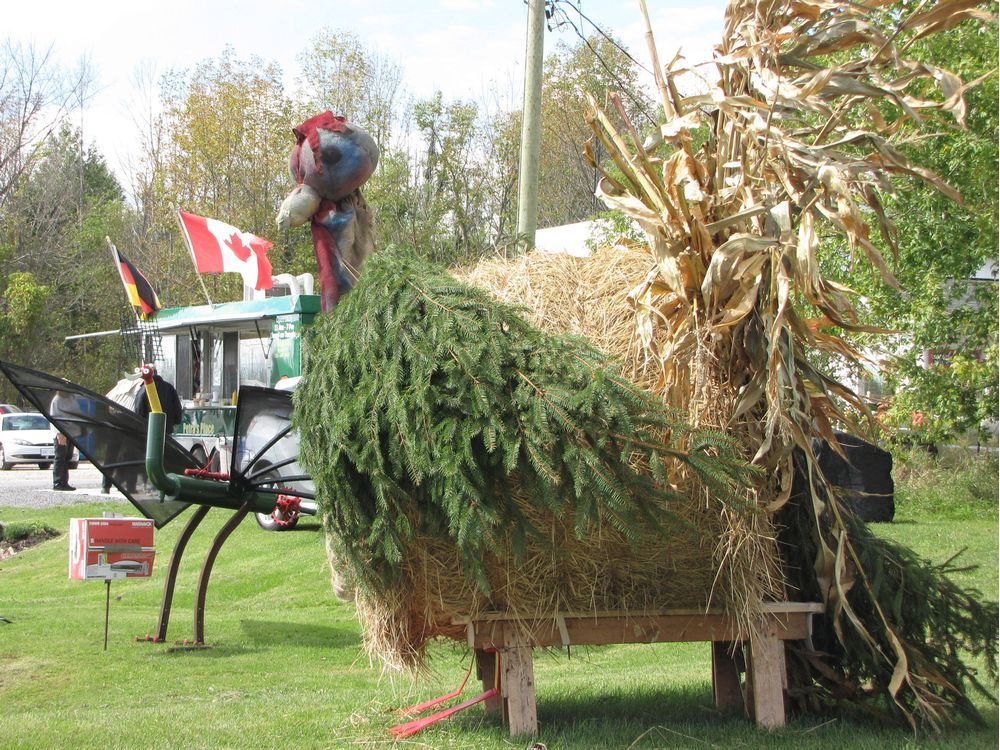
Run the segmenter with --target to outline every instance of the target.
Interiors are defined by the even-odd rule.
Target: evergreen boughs
[[[852,612],[867,632],[874,634],[871,641],[854,636],[852,630],[838,637],[834,617],[815,618],[812,639],[816,652],[806,656],[806,663],[815,669],[811,677],[823,690],[818,699],[853,700],[877,714],[907,718],[915,729],[940,729],[951,717],[953,709],[971,721],[983,721],[969,694],[974,691],[996,703],[996,695],[986,687],[969,657],[982,658],[990,683],[997,678],[998,606],[973,589],[963,589],[950,579],[950,574],[961,571],[953,559],[941,564],[930,563],[905,546],[876,536],[867,526],[843,509],[856,559],[854,563],[864,576],[864,586],[855,586],[846,597]],[[809,499],[803,496],[801,489],[796,498],[785,506],[783,539],[790,558],[807,564],[788,566],[789,582],[808,599],[821,601],[826,598],[817,581],[813,566],[807,563],[816,553],[816,529]],[[905,655],[906,675],[898,670],[899,655]],[[884,620],[892,629],[877,626]]]
[[[358,287],[310,331],[304,382],[296,393],[295,424],[301,432],[301,459],[314,479],[327,527],[361,586],[376,593],[392,583],[407,546],[417,532],[449,540],[456,548],[466,574],[486,592],[485,555],[500,552],[509,537],[515,556],[524,550],[528,537],[541,535],[512,499],[519,488],[541,509],[562,518],[572,518],[578,534],[597,522],[608,523],[632,541],[643,528],[669,529],[671,489],[668,475],[683,461],[717,494],[726,496],[747,469],[735,456],[733,443],[720,434],[692,434],[672,422],[652,396],[612,374],[604,357],[581,339],[551,336],[527,324],[514,309],[399,251],[386,250],[370,258]],[[684,452],[675,447],[681,434],[688,445]],[[663,443],[665,434],[673,435],[674,444]]]

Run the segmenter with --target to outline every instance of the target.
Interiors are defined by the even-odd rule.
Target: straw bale
[[[492,592],[487,596],[465,578],[453,546],[428,536],[417,537],[404,556],[401,578],[389,595],[374,597],[357,592],[356,601],[368,652],[390,669],[422,667],[427,643],[437,637],[465,640],[465,626],[452,621],[457,616],[502,611],[525,623],[541,622],[557,612],[614,610],[633,613],[670,608],[706,608],[720,603],[711,601],[716,571],[713,561],[714,533],[703,505],[695,501],[670,506],[681,519],[668,536],[647,532],[634,547],[609,525],[598,525],[582,538],[576,536],[572,522],[541,513],[528,497],[518,496],[515,501],[532,522],[548,532],[545,539],[532,540],[524,558],[516,561],[508,544],[506,554],[489,558],[487,566]]]
[[[355,594],[368,652],[389,668],[422,667],[427,642],[436,636],[464,640],[465,626],[452,624],[454,616],[501,610],[527,622],[550,618],[558,611],[620,611],[636,613],[657,609],[720,606],[741,617],[750,619],[761,598],[781,588],[772,533],[763,515],[727,511],[698,484],[682,479],[686,500],[669,506],[679,523],[666,535],[649,532],[634,546],[609,526],[596,526],[579,539],[572,525],[541,511],[527,497],[515,497],[522,512],[540,529],[548,529],[547,538],[532,541],[525,558],[516,560],[508,544],[507,553],[487,561],[491,592],[487,597],[465,578],[454,548],[433,538],[419,535],[405,552],[400,581],[389,595],[374,597]],[[661,365],[640,342],[629,292],[645,280],[653,266],[647,250],[622,246],[601,248],[585,259],[561,254],[530,253],[511,259],[491,259],[454,274],[462,280],[485,289],[501,301],[524,306],[525,319],[550,333],[581,335],[621,363],[622,376],[653,392],[663,392]],[[709,401],[720,384],[704,383],[698,397]],[[336,551],[327,547],[332,566],[336,569]],[[697,414],[707,413],[702,403]]]
[[[597,248],[591,256],[582,258],[565,254],[532,252],[511,259],[499,258],[485,260],[474,266],[454,273],[458,278],[487,290],[498,300],[524,306],[526,319],[546,332],[584,336],[592,344],[621,363],[623,376],[646,389],[655,390],[661,374],[660,364],[650,358],[636,335],[636,321],[629,293],[649,275],[652,265],[648,249],[617,245]]]
[[[582,258],[563,254],[529,253],[510,259],[491,259],[456,274],[465,281],[480,286],[502,301],[527,306],[527,318],[545,331],[584,335],[591,343],[620,362],[622,376],[660,396],[666,405],[679,410],[692,427],[732,431],[730,406],[736,402],[742,378],[738,363],[714,362],[712,342],[705,341],[684,350],[684,356],[673,358],[674,382],[683,381],[685,388],[669,387],[658,353],[665,350],[666,326],[656,325],[645,334],[650,337],[645,344],[640,340],[635,298],[635,291],[644,287],[656,270],[647,245],[619,245],[597,248],[590,256]],[[736,512],[722,505],[712,505],[700,486],[690,485],[692,497],[701,497],[708,509],[698,522],[715,537],[714,563],[717,573],[713,597],[749,629],[762,617],[761,602],[786,598],[774,525],[762,510],[767,498],[778,496],[779,490],[766,481],[746,492],[744,512]]]

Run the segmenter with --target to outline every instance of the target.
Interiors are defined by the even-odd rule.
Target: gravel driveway
[[[40,470],[34,466],[16,466],[8,471],[0,471],[0,507],[40,508],[69,505],[99,501],[117,501],[127,505],[127,500],[113,487],[109,495],[101,495],[102,476],[99,471],[84,461],[77,469],[70,471],[70,484],[77,489],[72,492],[61,492],[52,490],[52,470]]]

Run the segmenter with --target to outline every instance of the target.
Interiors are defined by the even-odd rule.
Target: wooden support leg
[[[477,675],[482,681],[484,692],[496,686],[498,676],[496,672],[497,656],[496,651],[488,651],[476,648],[475,652]],[[504,698],[500,695],[484,700],[484,706],[486,714],[496,716],[502,719],[504,711]]]
[[[753,708],[757,726],[767,729],[781,728],[785,723],[784,691],[786,677],[785,646],[782,641],[768,633],[764,633],[751,639],[751,657],[749,669],[753,687]]]
[[[744,709],[743,697],[740,687],[739,673],[733,654],[734,642],[712,642],[712,679],[714,703],[717,709],[726,712]]]
[[[538,730],[532,654],[532,648],[512,624],[508,623],[504,627],[504,647],[501,652],[502,693],[506,701],[507,717],[511,736],[536,735]]]

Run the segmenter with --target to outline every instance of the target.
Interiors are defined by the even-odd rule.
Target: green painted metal
[[[145,463],[148,480],[165,495],[165,499],[186,502],[194,504],[238,510],[248,503],[253,512],[270,513],[275,509],[277,497],[273,494],[238,490],[232,483],[185,476],[166,472],[163,466],[163,450],[165,438],[165,415],[161,413],[150,413],[148,423]]]
[[[186,329],[190,327],[209,325],[216,326],[227,323],[249,322],[270,318],[275,319],[281,316],[295,315],[309,317],[309,323],[320,310],[319,295],[295,295],[268,298],[264,299],[175,308],[165,308],[158,311],[152,320],[161,332],[166,332]]]
[[[272,324],[271,337],[271,356],[272,360],[271,377],[272,386],[284,377],[293,377],[301,374],[302,364],[302,333],[313,321],[315,314],[279,315]]]

